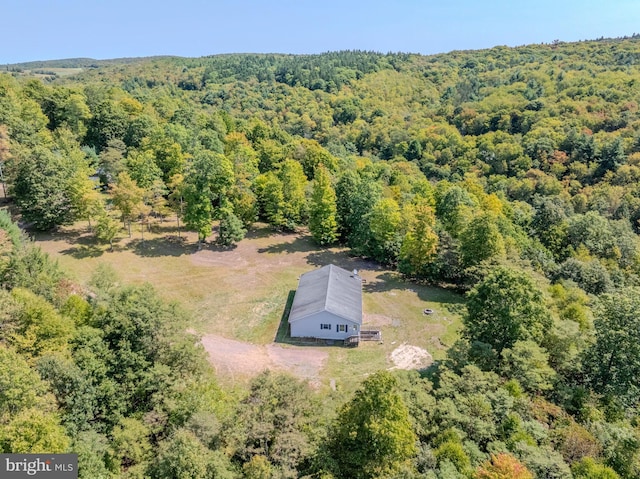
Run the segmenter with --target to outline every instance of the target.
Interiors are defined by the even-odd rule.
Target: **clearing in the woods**
[[[80,284],[86,284],[99,263],[109,263],[125,283],[150,282],[166,299],[179,301],[194,317],[193,329],[199,333],[213,365],[221,377],[233,380],[245,379],[266,368],[288,371],[317,385],[353,384],[374,370],[395,368],[420,369],[441,358],[459,334],[462,297],[447,290],[405,282],[394,272],[382,268],[375,263],[350,256],[345,248],[318,248],[306,233],[278,233],[263,225],[256,225],[236,248],[226,249],[211,244],[198,249],[194,235],[183,232],[179,239],[174,228],[166,222],[151,233],[134,232],[134,238],[122,238],[112,252],[97,243],[84,223],[53,233],[35,235],[43,250],[51,254]],[[363,343],[354,349],[337,346],[303,346],[294,344],[286,338],[285,306],[302,273],[331,262],[348,270],[357,269],[364,280],[364,329],[382,329],[384,343]],[[426,308],[433,309],[433,315],[422,314]]]

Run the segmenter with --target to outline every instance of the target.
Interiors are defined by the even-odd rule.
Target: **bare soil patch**
[[[287,347],[277,344],[257,345],[235,340],[212,334],[207,334],[202,337],[201,341],[208,354],[210,362],[218,374],[230,377],[231,379],[252,377],[266,369],[284,371],[291,373],[303,379],[312,380],[317,380],[328,358],[328,352],[308,347]]]
[[[192,263],[197,266],[214,267],[228,267],[232,268],[243,267],[247,265],[247,259],[237,250],[221,251],[201,250],[189,256]]]
[[[432,355],[424,349],[419,347],[410,345],[403,343],[390,354],[391,359],[395,365],[392,369],[402,369],[406,370],[415,369],[424,369],[431,365],[433,361]]]

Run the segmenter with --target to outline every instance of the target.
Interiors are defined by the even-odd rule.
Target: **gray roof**
[[[358,324],[362,324],[362,283],[360,278],[352,273],[331,264],[301,275],[289,316],[289,322],[293,322],[319,312],[326,311]]]

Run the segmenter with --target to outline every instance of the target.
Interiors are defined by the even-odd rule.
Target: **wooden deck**
[[[357,347],[360,341],[375,341],[382,342],[382,332],[379,330],[361,330],[359,335],[350,336],[344,340],[344,345],[350,347]]]

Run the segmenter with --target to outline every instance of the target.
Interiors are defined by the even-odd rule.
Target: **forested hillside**
[[[321,399],[304,385],[282,375],[264,374],[254,380],[248,393],[221,391],[175,309],[147,288],[117,286],[103,271],[92,285],[75,286],[4,217],[0,217],[0,339],[1,343],[0,448],[5,451],[76,450],[81,454],[81,477],[216,477],[593,478],[640,478],[640,316],[640,37],[459,52],[432,56],[350,51],[311,55],[225,55],[192,59],[169,57],[98,62],[84,59],[9,67],[0,76],[0,161],[12,210],[29,229],[49,230],[81,220],[89,221],[97,240],[111,245],[122,231],[166,219],[198,233],[199,240],[233,247],[258,220],[278,230],[307,230],[320,246],[339,244],[402,273],[408,281],[434,283],[466,293],[467,302],[464,333],[443,361],[421,376],[416,373],[380,372],[366,379],[354,397]],[[66,67],[83,70],[71,75],[58,74]]]

